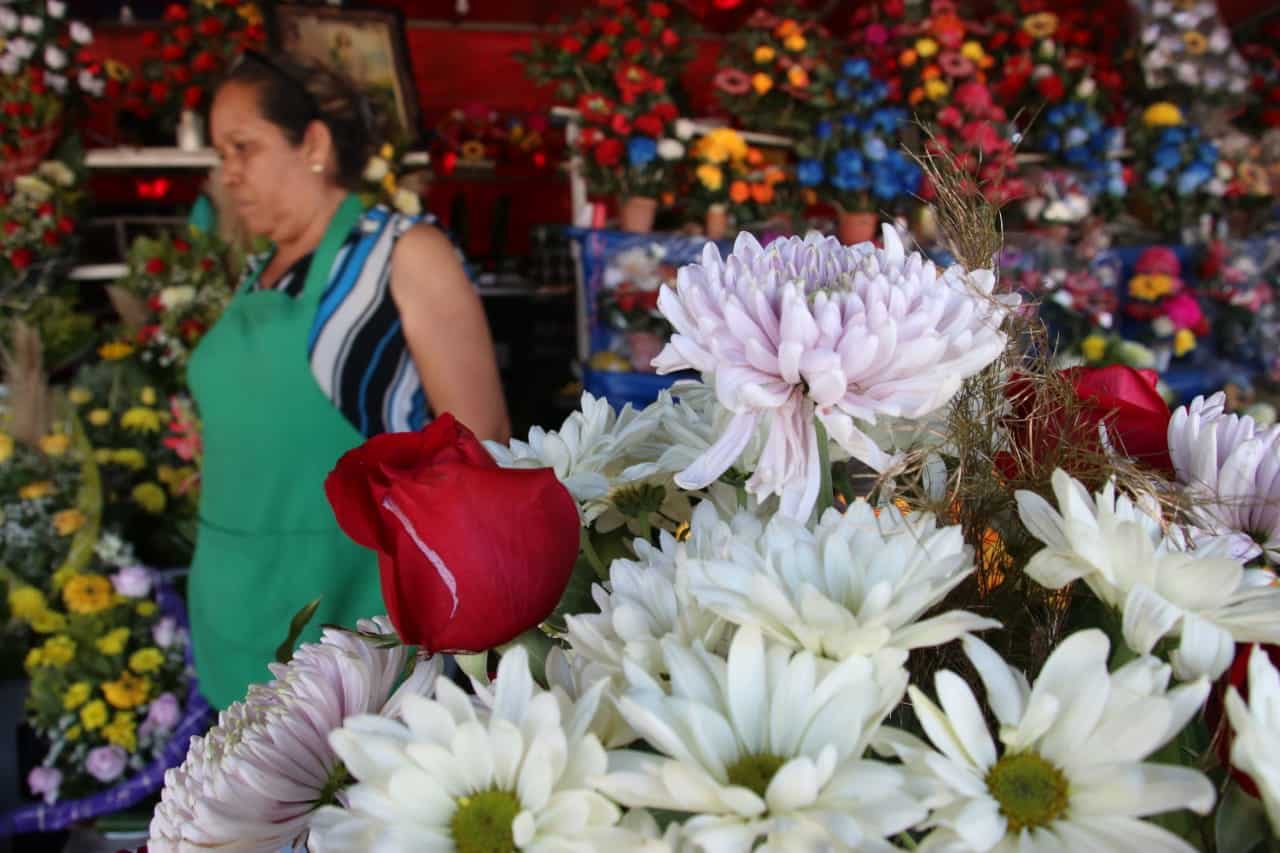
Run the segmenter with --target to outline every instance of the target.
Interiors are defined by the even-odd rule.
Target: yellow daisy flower
[[[112,630],[94,642],[98,651],[105,655],[116,655],[122,653],[127,643],[130,633],[129,628],[121,627]]]
[[[76,405],[82,405],[91,401],[93,397],[92,393],[87,389],[78,386],[70,389],[68,397],[71,402]]]
[[[94,614],[110,607],[113,603],[114,591],[111,582],[100,574],[87,573],[78,575],[67,582],[62,591],[63,600],[71,612],[84,615]]]
[[[714,192],[720,190],[723,185],[723,172],[720,167],[710,163],[706,163],[699,166],[696,171],[696,176],[701,184],[708,190]]]
[[[41,634],[50,634],[65,630],[66,626],[66,618],[62,613],[47,609],[34,615],[30,621],[33,630]]]
[[[19,497],[24,500],[37,500],[53,494],[54,490],[53,484],[48,481],[37,481],[27,484],[19,489]]]
[[[89,731],[95,731],[105,725],[108,719],[108,710],[106,705],[101,699],[95,699],[81,708],[79,716],[84,728]]]
[[[143,432],[159,432],[162,426],[161,414],[157,410],[146,407],[132,407],[121,416],[121,424],[125,429]]]
[[[13,616],[27,621],[47,609],[47,604],[43,591],[31,586],[19,586],[11,589],[7,597],[9,609]]]
[[[74,710],[85,704],[90,698],[92,694],[92,686],[87,682],[82,681],[72,684],[63,695],[63,707],[67,710]]]
[[[156,483],[148,481],[135,486],[131,494],[132,499],[147,512],[154,514],[162,513],[166,507],[167,499],[164,489]]]
[[[76,646],[75,641],[65,635],[56,635],[45,641],[41,647],[42,664],[48,666],[61,667],[71,662],[75,658]]]
[[[111,419],[111,413],[108,409],[99,408],[91,411],[88,415],[88,420],[91,425],[99,427],[105,426],[109,424]]]
[[[136,707],[147,701],[150,691],[150,680],[144,677],[137,676],[125,670],[115,681],[102,681],[101,688],[107,701],[112,707],[123,710],[128,710]]]
[[[155,671],[163,664],[165,659],[163,653],[156,647],[147,647],[134,652],[129,659],[129,668],[140,675]]]
[[[53,516],[52,521],[55,529],[60,536],[70,536],[82,528],[88,519],[80,509],[72,508],[57,513]]]
[[[129,752],[135,751],[137,744],[136,740],[135,719],[134,714],[123,712],[118,712],[110,724],[103,728],[102,733],[107,742],[120,747]]]
[[[70,446],[70,440],[68,436],[61,434],[51,434],[40,439],[39,445],[42,452],[51,457],[59,457],[65,454]]]

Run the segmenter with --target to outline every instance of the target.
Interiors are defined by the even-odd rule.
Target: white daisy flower
[[[64,75],[46,71],[44,81],[50,88],[59,93],[65,93],[69,84],[68,78]]]
[[[83,45],[91,43],[93,38],[91,29],[81,21],[75,20],[70,23],[69,32],[70,36],[74,43]]]
[[[347,777],[328,738],[349,716],[366,714],[397,715],[407,697],[427,691],[441,670],[440,659],[418,660],[411,675],[399,683],[411,653],[407,647],[381,648],[354,634],[327,628],[320,643],[303,645],[287,665],[271,664],[274,682],[251,685],[246,699],[222,711],[217,725],[202,737],[193,737],[184,764],[166,772],[161,798],[151,822],[148,849],[161,853],[199,849],[228,849],[274,853],[306,833],[318,805],[333,801]],[[379,634],[394,633],[389,620],[381,617],[358,623],[361,631]]]
[[[11,76],[18,74],[21,66],[21,61],[16,54],[10,53],[4,53],[0,58],[0,74]]]
[[[11,9],[6,7],[0,7],[0,32],[8,33],[18,29],[20,25],[20,18],[18,14]]]
[[[628,453],[658,427],[656,413],[650,409],[636,411],[629,404],[616,414],[607,399],[584,393],[580,410],[571,413],[558,431],[548,431],[536,426],[530,430],[527,443],[514,439],[507,445],[485,440],[485,446],[500,466],[511,468],[550,467],[583,508],[584,522],[589,523],[608,507],[607,497],[612,489],[653,475],[658,469],[653,463],[629,464]]]
[[[1144,498],[1141,506],[1117,491],[1111,481],[1093,498],[1081,484],[1059,469],[1051,478],[1059,509],[1055,511],[1043,498],[1025,490],[1016,494],[1021,517],[1029,532],[1047,546],[1030,559],[1025,573],[1046,587],[1056,589],[1082,579],[1100,600],[1123,613],[1123,634],[1128,647],[1140,654],[1149,654],[1163,636],[1179,636],[1180,644],[1170,657],[1179,678],[1218,677],[1231,663],[1235,642],[1280,642],[1280,587],[1272,586],[1273,576],[1268,572],[1246,569],[1237,561],[1209,552],[1189,551],[1185,531],[1175,526],[1164,532],[1154,499]]]
[[[878,511],[859,499],[844,514],[828,509],[814,530],[779,515],[762,531],[751,527],[734,536],[722,522],[720,536],[731,540],[729,549],[705,555],[682,553],[677,563],[687,573],[690,592],[699,604],[734,624],[756,626],[775,642],[839,662],[852,655],[872,655],[887,647],[904,651],[947,643],[969,631],[998,627],[1000,623],[963,611],[949,611],[924,619],[920,618],[974,571],[973,552],[965,543],[959,526],[938,529],[931,514],[906,517],[893,505]]]
[[[762,421],[768,425],[768,440],[746,489],[759,497],[779,494],[784,515],[805,520],[816,502],[820,481],[817,419],[831,438],[853,456],[881,471],[893,461],[854,424],[884,416],[921,417],[944,405],[966,379],[998,357],[1006,341],[998,326],[1017,297],[992,298],[995,278],[987,269],[967,273],[957,265],[941,273],[918,253],[907,256],[895,229],[885,226],[883,251],[868,243],[847,248],[831,237],[781,238],[762,248],[753,236],[743,232],[726,259],[712,242],[704,248],[701,262],[681,268],[675,289],[663,285],[658,305],[676,332],[654,363],[661,374],[688,368],[699,370],[733,417],[712,448],[676,476],[677,485],[696,490],[714,481],[737,460]]]
[[[1050,655],[1034,685],[975,637],[964,637],[963,644],[986,689],[987,702],[998,723],[998,748],[974,694],[962,678],[949,670],[938,673],[934,683],[940,707],[914,686],[908,691],[916,714],[936,752],[900,732],[895,746],[907,765],[932,774],[938,784],[928,825],[935,829],[921,844],[919,850],[1030,852],[1067,851],[1192,851],[1196,849],[1169,832],[1140,818],[1186,807],[1204,815],[1214,804],[1214,788],[1204,774],[1186,767],[1148,763],[1143,760],[1176,735],[1196,713],[1210,690],[1206,680],[1168,690],[1170,668],[1149,657],[1134,660],[1113,674],[1107,670],[1109,643],[1103,631],[1086,629],[1069,637]]]
[[[25,15],[21,19],[21,30],[28,35],[35,35],[39,34],[43,31],[44,25],[43,19],[37,16]]]
[[[1209,398],[1199,397],[1174,412],[1168,427],[1169,451],[1179,481],[1187,486],[1191,502],[1190,517],[1197,527],[1196,544],[1221,541],[1232,557],[1246,562],[1263,555],[1272,564],[1280,563],[1280,428],[1260,429],[1251,417],[1225,414],[1225,394],[1220,392]]]
[[[669,690],[638,667],[627,666],[630,688],[619,701],[620,712],[659,754],[620,752],[611,756],[610,774],[599,782],[600,789],[625,806],[673,810],[694,815],[682,825],[690,843],[715,851],[893,850],[883,839],[916,824],[926,813],[908,789],[909,776],[902,768],[862,757],[887,711],[899,702],[907,677],[900,665],[879,670],[867,657],[853,657],[833,667],[825,667],[809,653],[767,644],[759,631],[747,627],[737,633],[725,660],[696,645],[691,649],[669,640],[662,645],[671,677]]]
[[[529,851],[533,853],[588,853],[647,849],[653,843],[616,826],[622,812],[592,787],[591,781],[607,772],[606,752],[581,719],[563,719],[561,698],[534,685],[524,649],[518,646],[501,657],[491,708],[480,705],[446,678],[439,679],[434,700],[415,696],[404,703],[402,722],[367,716],[353,718],[331,736],[333,746],[357,782],[346,793],[346,807],[325,806],[314,817],[309,847],[312,853],[423,851]]]
[[[48,14],[55,19],[60,19],[64,17],[66,10],[66,3],[61,0],[48,0],[46,7]]]
[[[664,160],[678,160],[684,157],[685,150],[684,144],[677,139],[671,138],[664,138],[658,142],[657,149],[658,156]]]
[[[1239,770],[1249,775],[1260,793],[1274,832],[1280,837],[1280,677],[1262,646],[1255,646],[1250,655],[1248,669],[1248,703],[1244,701],[1234,686],[1229,687],[1226,697],[1226,710],[1235,736],[1231,747],[1231,762]]]
[[[35,43],[25,38],[19,37],[8,41],[5,48],[8,53],[14,55],[20,60],[26,60],[31,58],[34,54],[36,47]]]

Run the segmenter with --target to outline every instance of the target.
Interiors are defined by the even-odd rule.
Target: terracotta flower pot
[[[712,204],[707,211],[705,221],[705,236],[710,240],[721,240],[727,235],[729,227],[728,211],[725,204]]]
[[[634,196],[622,199],[619,209],[620,228],[624,231],[634,233],[648,233],[652,231],[658,205],[657,200],[653,198]]]
[[[656,372],[651,362],[663,348],[664,342],[661,336],[653,332],[647,331],[633,331],[626,334],[627,343],[631,364],[634,372],[651,373]]]
[[[878,217],[875,212],[851,211],[839,210],[837,224],[837,237],[845,245],[852,245],[873,240],[875,236]]]

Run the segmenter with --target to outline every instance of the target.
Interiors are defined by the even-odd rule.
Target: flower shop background
[[[616,404],[651,402],[673,377],[655,375],[649,363],[671,331],[657,307],[658,291],[713,238],[727,251],[740,227],[767,238],[817,227],[851,242],[876,236],[876,220],[896,222],[940,262],[951,257],[916,195],[931,196],[903,141],[918,155],[953,155],[974,176],[972,190],[1007,204],[1001,278],[1039,303],[1055,334],[1061,363],[1157,367],[1168,403],[1225,387],[1228,407],[1266,420],[1278,354],[1272,294],[1280,252],[1270,231],[1280,149],[1265,131],[1280,122],[1280,66],[1271,47],[1280,28],[1252,4],[1175,2],[1144,5],[1026,2],[1003,5],[902,4],[618,3],[403,3],[367,4],[399,11],[423,125],[419,138],[389,140],[370,167],[369,197],[430,210],[461,244],[490,315],[517,432],[560,421],[584,387]],[[101,156],[139,144],[176,151],[183,109],[200,108],[228,50],[265,40],[264,10],[242,2],[129,4],[133,22],[120,23],[120,3],[21,2],[6,18],[6,143],[25,154],[61,133],[38,157],[7,159],[0,290],[9,356],[0,467],[7,661],[30,680],[22,794],[29,803],[78,803],[142,780],[202,712],[186,666],[180,614],[166,608],[168,584],[185,561],[198,486],[199,436],[183,393],[185,356],[217,316],[240,261],[233,236],[156,228],[186,219],[209,162],[196,129],[186,164]],[[58,819],[97,817],[129,804],[119,798]],[[105,280],[83,268],[110,261],[126,266]],[[22,837],[23,850],[61,839]],[[58,108],[59,84],[75,96]]]

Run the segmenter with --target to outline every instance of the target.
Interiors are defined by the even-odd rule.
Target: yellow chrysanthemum
[[[932,100],[938,100],[948,95],[950,91],[949,85],[943,79],[931,79],[924,82],[924,89],[926,96]]]
[[[94,460],[99,465],[103,465],[111,463],[113,456],[113,451],[106,448],[99,448],[94,450]]]
[[[55,457],[59,457],[65,454],[70,446],[70,441],[69,437],[63,434],[51,434],[40,439],[39,445],[42,452],[49,456]]]
[[[69,389],[68,398],[74,405],[82,405],[89,402],[94,398],[92,394],[88,389],[78,386]]]
[[[76,741],[82,736],[82,727],[79,725],[73,725],[66,730],[65,735],[66,738],[71,741]]]
[[[37,481],[28,484],[20,488],[18,493],[20,498],[24,500],[37,500],[51,495],[54,491],[54,487],[52,483],[48,481]]]
[[[975,62],[981,61],[985,55],[985,51],[980,43],[975,41],[967,41],[961,47],[961,55]]]
[[[76,644],[69,636],[59,634],[50,638],[40,647],[43,666],[62,667],[74,660],[76,649]]]
[[[40,634],[50,634],[65,630],[66,626],[66,619],[63,613],[46,609],[34,615],[30,620],[30,624],[34,631]]]
[[[137,744],[136,740],[135,717],[132,713],[119,712],[114,717],[111,723],[102,729],[102,735],[108,742],[124,749],[128,752],[134,752]]]
[[[134,652],[129,659],[129,668],[136,673],[143,674],[153,672],[163,664],[165,659],[163,653],[156,647],[147,647]]]
[[[73,564],[64,564],[57,569],[51,577],[51,581],[53,589],[61,591],[68,582],[80,573]]]
[[[1188,53],[1195,55],[1203,54],[1207,50],[1208,44],[1206,37],[1198,31],[1191,30],[1184,32],[1183,37],[1184,45]]]
[[[130,635],[130,630],[125,627],[119,627],[109,632],[95,642],[97,650],[105,655],[116,655],[122,653]]]
[[[37,647],[29,650],[24,659],[24,667],[29,674],[36,668],[43,665],[43,655],[41,649]]]
[[[763,95],[772,89],[774,84],[772,79],[769,75],[759,72],[751,77],[751,83],[754,90],[758,95]]]
[[[114,361],[121,360],[130,356],[134,352],[134,348],[130,343],[122,341],[114,341],[101,345],[98,350],[98,354],[104,361]]]
[[[807,45],[807,41],[803,35],[797,33],[789,36],[784,40],[783,45],[786,50],[793,52],[798,52],[804,50]]]
[[[69,536],[75,533],[83,527],[87,520],[85,515],[80,509],[72,508],[55,513],[52,518],[52,522],[57,533],[61,536]]]
[[[148,481],[134,487],[131,493],[132,500],[149,513],[158,514],[163,512],[167,503],[167,499],[164,489],[156,483]]]
[[[106,409],[100,408],[91,411],[88,415],[88,420],[91,425],[98,427],[106,426],[110,423],[111,417],[110,411]]]
[[[807,70],[798,65],[793,65],[788,69],[787,74],[788,83],[792,86],[798,88],[802,88],[809,85],[810,80]]]
[[[1174,126],[1182,124],[1183,118],[1181,111],[1176,105],[1168,102],[1158,102],[1147,107],[1143,114],[1143,123],[1149,127],[1155,127]]]
[[[14,448],[13,439],[6,433],[0,431],[0,463],[4,463],[12,456]]]
[[[1175,356],[1180,357],[1195,349],[1197,344],[1196,335],[1189,329],[1180,329],[1175,333],[1173,341],[1173,350]]]
[[[929,58],[935,55],[938,51],[938,45],[936,41],[930,38],[922,38],[915,42],[915,50],[918,56],[924,58]]]
[[[1099,335],[1090,335],[1081,342],[1081,348],[1082,354],[1087,361],[1094,362],[1101,360],[1103,357],[1107,348],[1107,342],[1105,338]]]
[[[765,64],[773,61],[776,55],[776,51],[773,47],[766,45],[761,45],[754,50],[753,57],[754,61],[758,64]]]
[[[147,386],[141,389],[139,396],[140,401],[146,406],[155,406],[157,399],[157,395],[155,389],[149,386]]]
[[[159,432],[162,426],[161,414],[156,410],[146,407],[132,407],[121,416],[121,424],[125,429],[143,432]]]
[[[699,166],[696,170],[696,176],[703,187],[710,191],[714,192],[720,190],[723,185],[723,171],[718,165],[707,163]]]
[[[124,670],[116,681],[102,681],[101,688],[107,701],[112,707],[123,710],[129,710],[138,706],[147,701],[150,691],[150,680],[144,677],[137,676],[130,672]]]
[[[92,684],[82,681],[73,684],[67,689],[63,695],[63,708],[69,711],[77,709],[86,703],[90,698],[92,694]]]
[[[47,603],[43,592],[37,588],[30,586],[18,586],[10,590],[7,599],[10,612],[15,617],[29,622],[33,617],[47,610]]]
[[[1050,12],[1041,12],[1028,16],[1023,23],[1023,29],[1034,38],[1047,38],[1053,35],[1059,25],[1058,17]]]
[[[129,448],[124,448],[111,451],[109,462],[137,471],[143,469],[146,465],[146,459],[143,453],[137,449]]]
[[[135,608],[135,612],[140,615],[145,617],[154,614],[158,608],[154,601],[145,600],[138,603]]]
[[[101,699],[95,699],[84,706],[80,711],[80,719],[84,728],[89,731],[95,731],[106,724],[109,713],[106,705]]]
[[[67,582],[62,591],[63,600],[70,611],[77,614],[88,615],[100,612],[113,604],[114,592],[112,585],[108,579],[99,574],[87,573],[78,575]]]

